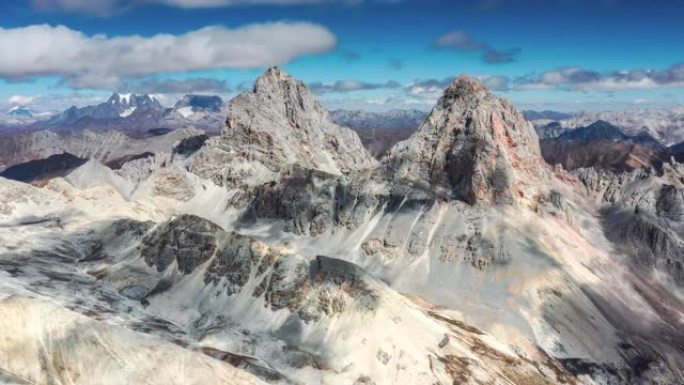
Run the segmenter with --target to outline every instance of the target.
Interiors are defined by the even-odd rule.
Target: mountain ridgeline
[[[270,68],[247,90],[219,109],[226,120],[220,133],[210,136],[199,130],[146,137],[130,158],[109,155],[114,161],[107,168],[95,158],[30,185],[0,178],[0,269],[9,284],[0,286],[0,304],[6,325],[22,324],[6,339],[0,341],[0,380],[8,377],[16,383],[78,382],[80,378],[116,378],[121,383],[136,381],[155,368],[177,367],[178,382],[240,384],[561,384],[677,384],[684,378],[684,247],[684,166],[669,158],[658,167],[583,167],[607,159],[573,158],[579,168],[552,166],[544,160],[545,145],[591,147],[598,143],[621,144],[667,153],[652,137],[625,134],[604,121],[541,141],[524,115],[475,79],[461,75],[451,83],[415,131],[374,157],[355,131],[332,121],[341,114],[327,112],[305,84],[277,68]],[[218,101],[210,98],[190,98],[177,105],[177,114],[216,109]],[[161,375],[148,375],[150,384],[169,380]],[[139,103],[122,95],[114,103]],[[623,163],[637,166],[641,159]]]

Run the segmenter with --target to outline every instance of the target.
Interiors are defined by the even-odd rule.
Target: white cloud
[[[32,102],[35,98],[34,96],[16,95],[11,95],[7,100],[8,103],[12,104],[21,105],[23,106],[28,104]]]
[[[119,88],[125,79],[157,74],[226,68],[235,69],[257,68],[286,63],[304,55],[325,53],[336,47],[336,37],[327,29],[319,25],[303,22],[277,22],[261,24],[254,24],[236,29],[229,29],[218,26],[207,27],[180,35],[161,34],[150,37],[143,37],[138,35],[111,37],[103,35],[90,36],[63,26],[38,25],[9,29],[0,28],[0,51],[3,58],[0,62],[0,77],[14,80],[42,76],[59,76],[75,88]]]
[[[453,49],[457,51],[462,51],[466,52],[470,51],[481,52],[481,59],[485,62],[491,64],[503,64],[515,62],[518,55],[522,52],[521,48],[516,47],[502,50],[495,48],[485,43],[473,39],[469,34],[462,30],[456,30],[447,33],[439,37],[435,42],[435,47],[439,49]]]
[[[401,88],[401,84],[395,81],[389,81],[382,83],[375,83],[352,80],[343,80],[330,84],[324,84],[317,82],[309,84],[309,88],[313,91],[319,94],[330,93],[341,93],[359,91],[364,91],[384,89],[394,89]]]
[[[559,89],[588,92],[595,91],[607,91],[605,92],[632,90],[662,88],[684,88],[684,64],[679,63],[662,70],[639,69],[615,71],[606,73],[575,67],[567,67],[546,71],[537,76],[522,77],[516,80],[518,90]]]
[[[509,89],[510,78],[506,76],[477,76],[477,79],[484,83],[486,87],[494,91],[508,91]]]

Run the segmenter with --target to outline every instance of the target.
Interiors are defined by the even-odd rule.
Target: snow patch
[[[130,100],[132,95],[131,93],[127,93],[127,94],[119,94],[121,102],[125,103],[126,104],[130,104]]]
[[[130,108],[126,108],[120,115],[120,117],[127,117],[131,115],[135,110],[136,112],[137,107],[128,107]]]

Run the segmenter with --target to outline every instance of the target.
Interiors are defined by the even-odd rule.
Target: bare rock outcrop
[[[648,274],[655,272],[662,273],[678,286],[684,286],[684,168],[678,163],[666,163],[661,170],[650,169],[621,173],[598,171],[592,168],[576,170],[575,173],[594,197],[601,208],[604,229],[609,239],[620,249],[631,255],[636,267]]]
[[[541,155],[538,139],[532,127],[517,110],[506,101],[490,93],[483,84],[474,79],[462,76],[453,82],[443,95],[424,123],[414,135],[394,147],[383,162],[388,174],[393,180],[435,190],[438,196],[445,199],[457,199],[473,204],[482,202],[491,203],[509,203],[521,198],[529,198],[538,193],[538,188],[548,176]]]
[[[357,134],[350,129],[339,126],[331,122],[328,113],[314,97],[304,83],[296,80],[275,66],[268,70],[257,80],[253,90],[240,95],[230,102],[228,119],[222,135],[209,141],[194,163],[193,169],[201,175],[211,178],[218,184],[251,186],[277,179],[280,169],[294,165],[335,175],[339,175],[351,171],[372,168],[376,165],[376,161],[363,146]]]

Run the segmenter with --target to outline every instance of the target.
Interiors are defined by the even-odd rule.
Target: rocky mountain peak
[[[441,198],[462,200],[472,204],[483,202],[490,203],[514,202],[521,198],[529,198],[538,193],[537,188],[543,186],[546,173],[537,137],[532,127],[510,103],[494,95],[480,81],[462,75],[447,88],[435,107],[416,133],[407,140],[396,145],[385,159],[385,164],[391,177],[396,180],[402,180],[433,191]]]
[[[105,104],[109,105],[122,108],[135,108],[143,106],[152,107],[161,107],[157,99],[149,95],[139,95],[128,93],[129,94],[115,93],[110,96],[110,97]]]
[[[268,69],[256,80],[254,88],[254,92],[272,92],[276,88],[280,88],[282,84],[296,85],[298,81],[278,67],[275,66]]]
[[[266,181],[281,170],[295,165],[304,169],[321,171],[331,174],[341,174],[349,171],[372,168],[377,163],[363,146],[357,134],[352,130],[332,123],[327,112],[311,93],[304,83],[293,78],[278,68],[274,66],[259,77],[252,91],[241,94],[230,102],[226,126],[222,136],[211,143],[200,155],[196,165],[201,172],[210,174],[215,181],[226,182],[240,179],[243,183],[252,176],[258,177],[256,181]],[[238,169],[226,167],[231,163],[244,165]]]
[[[278,67],[271,67],[256,80],[253,91],[239,96],[240,100],[236,100],[236,105],[247,98],[251,99],[250,103],[258,102],[270,105],[273,113],[278,112],[280,118],[285,118],[289,120],[294,124],[299,124],[305,121],[318,120],[316,121],[328,120],[327,111],[316,99],[305,84],[289,75]]]
[[[465,75],[461,75],[452,82],[444,92],[441,101],[445,104],[452,104],[458,100],[471,101],[481,100],[491,96],[491,94],[484,84],[474,78]]]

